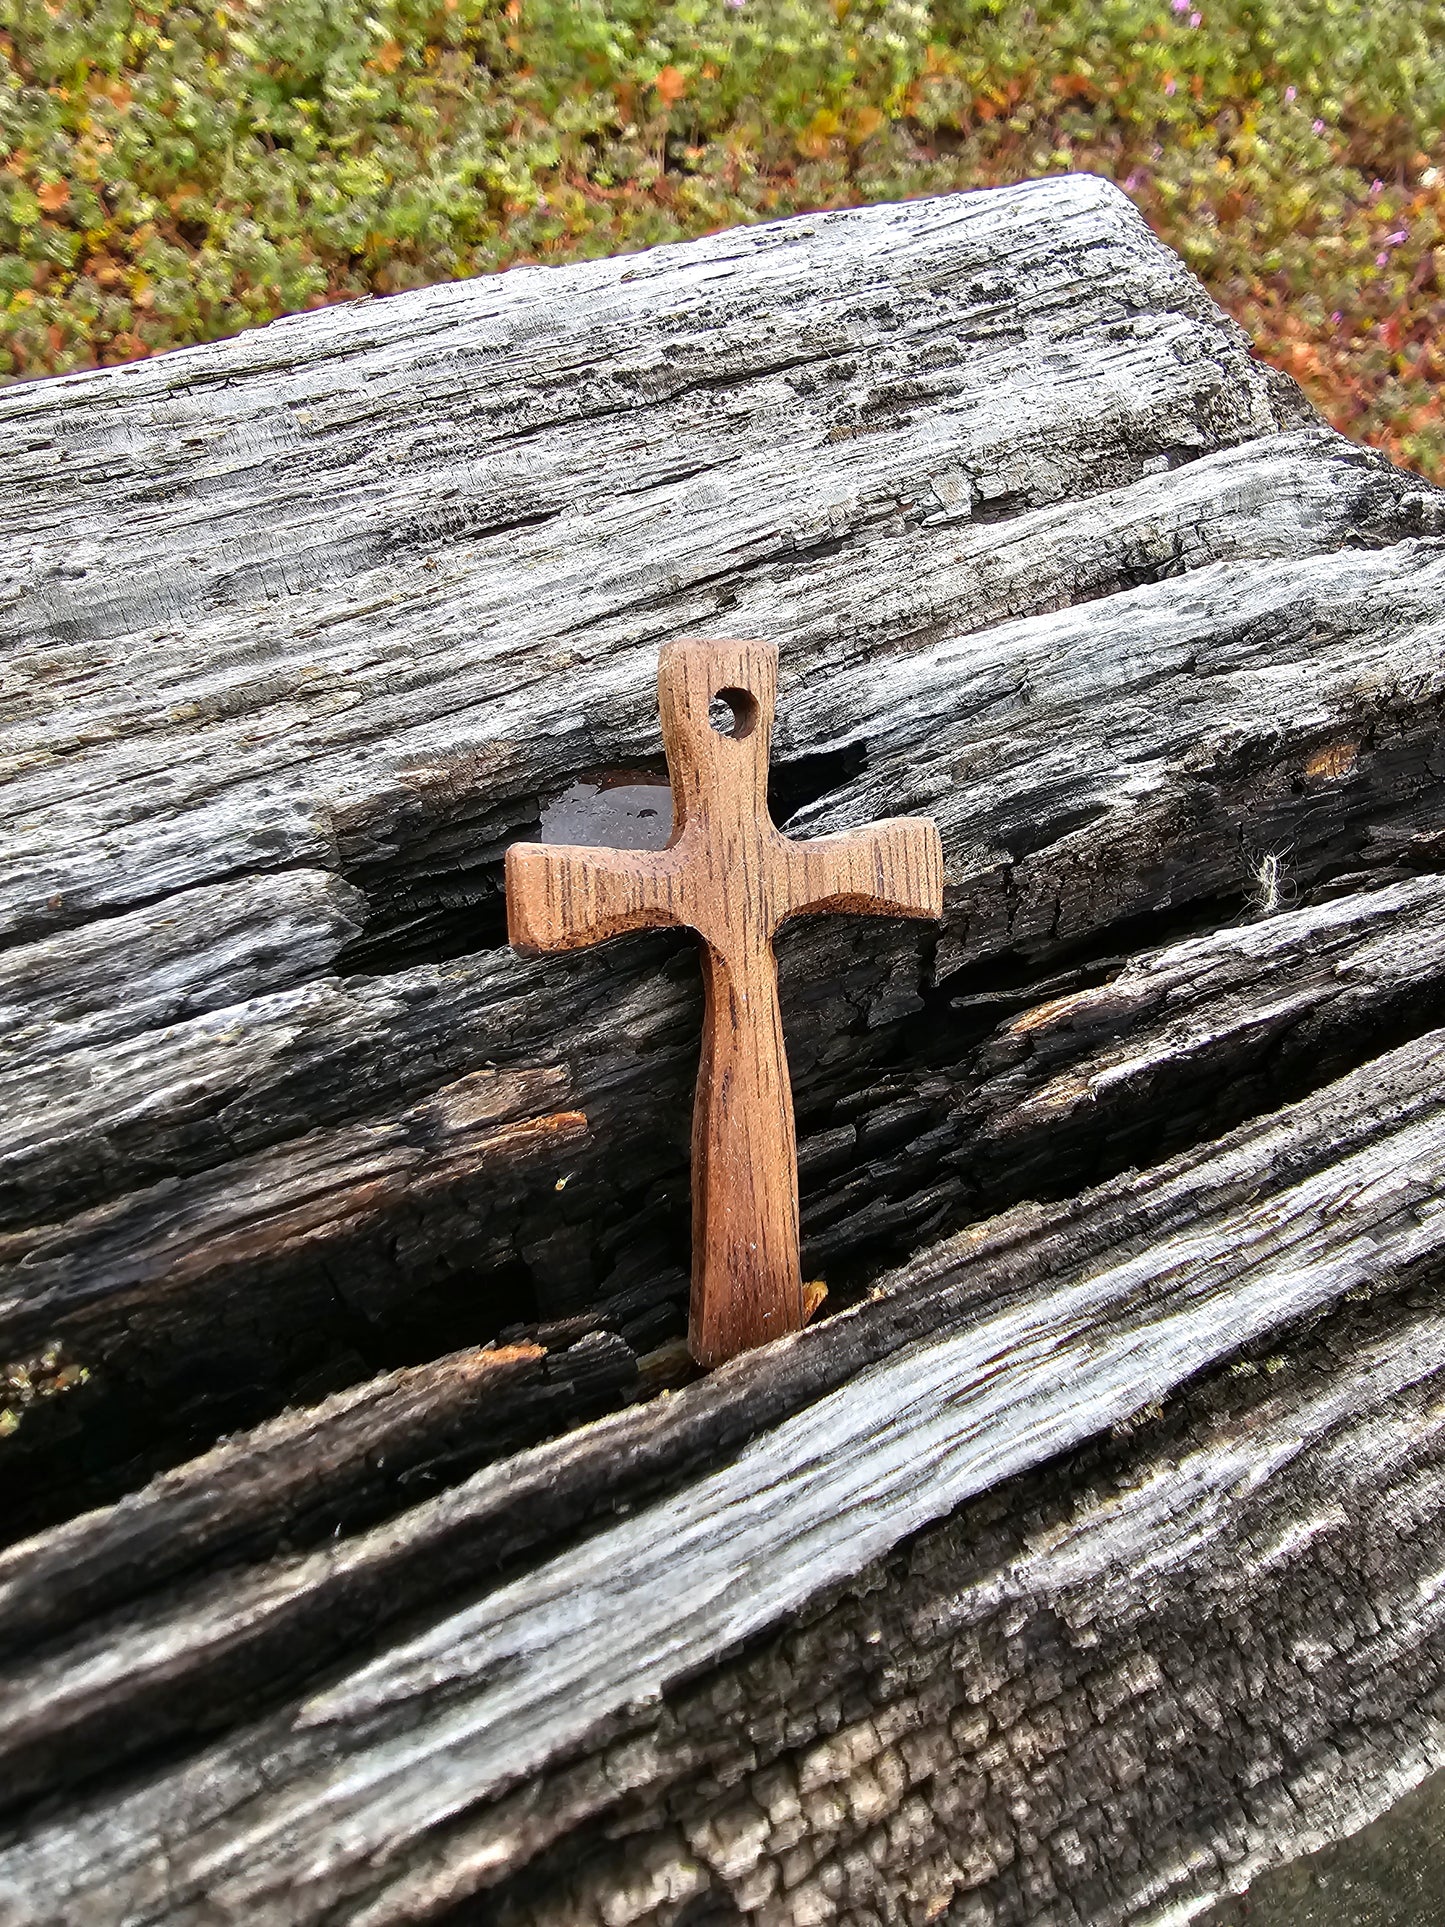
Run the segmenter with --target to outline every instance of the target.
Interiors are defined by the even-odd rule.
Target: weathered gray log
[[[950,873],[948,931],[937,941],[825,923],[797,934],[785,966],[791,1056],[803,1133],[845,1153],[808,1211],[810,1268],[885,1261],[949,1219],[927,1158],[917,1204],[850,1213],[865,1146],[897,1128],[894,1096],[871,1118],[862,1094],[902,1059],[906,1084],[980,1034],[953,995],[1057,976],[1060,961],[1116,954],[1120,922],[1236,915],[1257,867],[1284,852],[1289,890],[1342,871],[1430,859],[1440,564],[1438,495],[1318,426],[1110,189],[1083,182],[829,217],[557,275],[529,272],[308,320],[138,368],[8,391],[9,763],[0,917],[22,942],[8,953],[12,1068],[0,1076],[0,1358],[29,1362],[59,1341],[77,1391],[29,1410],[12,1446],[35,1524],[276,1407],[498,1328],[633,1291],[659,1340],[686,1273],[686,1142],[698,1005],[690,955],[660,943],[538,969],[500,950],[500,850],[578,773],[657,758],[652,669],[657,640],[690,626],[775,635],[784,647],[780,793],[802,828],[925,806],[943,822]],[[488,1064],[553,1072],[556,1106],[591,1118],[590,1145],[559,1144],[547,1109],[499,1142],[425,1154],[439,1090]],[[309,1223],[256,1211],[257,1183],[306,1195]],[[967,1211],[1003,1200],[945,1184]]]
[[[0,1323],[7,1537],[0,1563],[0,1919],[139,1921],[640,1920],[1146,1921],[1364,1814],[1444,1752],[1436,1626],[1441,1328],[1445,496],[1321,427],[1110,187],[1078,180],[818,217],[608,263],[511,275],[299,319],[150,364],[0,393],[5,788],[0,804]],[[567,961],[523,962],[501,947],[500,852],[615,772],[659,773],[653,673],[659,641],[686,631],[770,636],[784,652],[774,808],[796,834],[921,809],[942,825],[949,883],[942,931],[820,919],[782,946],[808,1261],[840,1315],[674,1395],[686,1267],[688,1115],[700,1000],[687,947],[648,937]]]
[[[1147,1693],[1176,1801],[1190,1743],[1205,1778],[1244,1774],[1229,1812],[1179,1807],[1170,1829],[1190,1850],[1171,1881],[1205,1894],[1227,1865],[1290,1843],[1283,1819],[1241,1821],[1243,1793],[1305,1748],[1264,1710],[1253,1754],[1214,1701],[1298,1691],[1298,1642],[1345,1651],[1392,1724],[1359,1734],[1360,1703],[1320,1691],[1296,1719],[1332,1756],[1316,1769],[1326,1803],[1398,1766],[1399,1720],[1421,1758],[1445,1759],[1445,1724],[1428,1722],[1432,1694],[1445,1712],[1445,1513],[1439,1506],[1445,1313],[1417,1296],[1445,1270],[1445,1032],[1436,1031],[1211,1146],[1063,1205],[1024,1208],[940,1246],[854,1311],[736,1363],[704,1384],[518,1458],[343,1544],[172,1586],[46,1646],[0,1682],[0,1759],[12,1788],[34,1793],[183,1734],[199,1737],[309,1671],[427,1604],[433,1624],[188,1758],[28,1829],[0,1858],[16,1919],[414,1919],[522,1871],[561,1835],[598,1827],[628,1844],[521,1880],[517,1918],[578,1918],[567,1890],[586,1866],[584,1919],[672,1919],[670,1905],[719,1883],[734,1905],[772,1919],[845,1917],[924,1877],[986,1919],[1145,1917],[1162,1866],[1062,1844],[1142,1776],[1145,1736],[1109,1727],[1112,1704]],[[1053,1473],[1023,1505],[1016,1476],[1151,1409],[1183,1380],[1341,1300],[1383,1291],[1368,1343],[1329,1324],[1272,1397],[1219,1434],[1207,1388],[1089,1510],[1089,1480]],[[134,1556],[169,1516],[185,1532],[183,1480],[166,1495],[14,1549],[0,1569],[7,1604],[42,1634],[50,1586],[78,1568],[122,1598],[145,1582]],[[874,1565],[908,1535],[991,1487],[1023,1514],[1023,1541],[973,1577],[970,1605],[916,1547],[905,1587]],[[1079,1623],[1011,1666],[1013,1714],[971,1714],[1005,1684],[965,1630],[1021,1601],[1056,1617],[1064,1594]],[[1420,1544],[1355,1593],[1338,1581],[1328,1621],[1314,1620],[1321,1540],[1338,1565],[1399,1536],[1407,1515]],[[1038,1891],[995,1876],[1043,1848],[1031,1816],[1046,1790],[1024,1771],[1031,1754],[1060,1755],[1046,1782],[1058,1914],[1027,1912]],[[1204,1617],[1167,1684],[1146,1630],[1182,1586],[1204,1594]],[[981,1816],[976,1762],[993,1723],[1023,1811]],[[685,1681],[842,1584],[845,1603],[690,1689]],[[825,1632],[830,1617],[871,1622],[869,1684]],[[1059,1702],[1070,1668],[1075,1707],[1055,1706],[1051,1742],[1014,1730],[1024,1708]],[[664,1481],[677,1489],[598,1532],[591,1519]],[[800,1812],[797,1797],[863,1770],[864,1794],[834,1793]],[[968,1513],[940,1541],[969,1563]],[[730,1443],[716,1472],[685,1476]],[[895,1756],[881,1793],[874,1754]],[[770,1804],[787,1837],[769,1845]],[[1227,1630],[1208,1625],[1230,1594]]]

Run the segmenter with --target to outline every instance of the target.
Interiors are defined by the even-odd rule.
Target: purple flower
[[[1190,13],[1188,24],[1192,28],[1197,28],[1202,22],[1202,14],[1197,11]]]
[[[1382,180],[1377,178],[1372,181],[1369,193],[1372,199],[1377,198],[1382,191],[1384,185]]]
[[[1321,119],[1316,118],[1312,123],[1312,131],[1317,135],[1323,134],[1326,130],[1326,123]]]
[[[1123,184],[1124,191],[1129,192],[1135,191],[1139,185],[1140,177],[1137,170],[1132,170]]]
[[[1332,323],[1337,325],[1342,321],[1343,316],[1341,311],[1334,311],[1330,318]]]
[[[1406,241],[1408,237],[1408,231],[1403,228],[1392,233],[1386,237],[1384,245],[1388,247],[1398,246]]]
[[[1286,87],[1284,98],[1287,103],[1291,103],[1297,98],[1297,88],[1293,85]]]
[[[1383,267],[1387,265],[1389,260],[1389,256],[1387,252],[1382,251],[1376,256],[1376,267]]]
[[[1189,10],[1190,0],[1171,0],[1172,10],[1177,13],[1183,13]]]
[[[1177,82],[1172,76],[1166,81],[1164,90],[1167,96],[1171,97],[1177,92]]]

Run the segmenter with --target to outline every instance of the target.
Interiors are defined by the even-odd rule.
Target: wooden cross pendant
[[[531,954],[569,950],[640,928],[684,926],[701,938],[705,999],[704,1031],[692,1137],[693,1259],[689,1341],[694,1359],[708,1367],[802,1325],[804,1310],[799,1253],[797,1160],[793,1109],[782,1032],[773,937],[786,918],[806,913],[844,911],[936,919],[942,916],[943,866],[939,832],[928,819],[902,818],[800,842],[782,836],[769,818],[766,794],[779,657],[770,643],[687,640],[665,645],[659,662],[659,706],[673,797],[673,836],[662,852],[516,843],[505,854],[509,938],[517,949]]]

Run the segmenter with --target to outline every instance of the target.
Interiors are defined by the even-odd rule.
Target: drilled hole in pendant
[[[715,694],[709,705],[709,721],[712,728],[720,734],[742,740],[752,733],[758,719],[758,705],[756,699],[747,691],[735,688],[725,688]]]

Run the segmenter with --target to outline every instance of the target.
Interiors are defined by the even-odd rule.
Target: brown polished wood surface
[[[939,833],[932,821],[905,817],[803,842],[783,837],[769,818],[766,795],[777,680],[777,649],[766,643],[686,640],[665,646],[659,662],[659,699],[674,802],[673,836],[663,852],[515,844],[506,855],[508,926],[513,946],[528,952],[568,951],[636,928],[691,927],[702,940],[705,1018],[693,1132],[693,1279],[689,1345],[700,1363],[711,1365],[802,1325],[804,1312],[799,1254],[796,1140],[772,940],[786,918],[807,912],[842,911],[929,918],[942,916],[943,866]],[[726,731],[709,720],[718,699]]]

